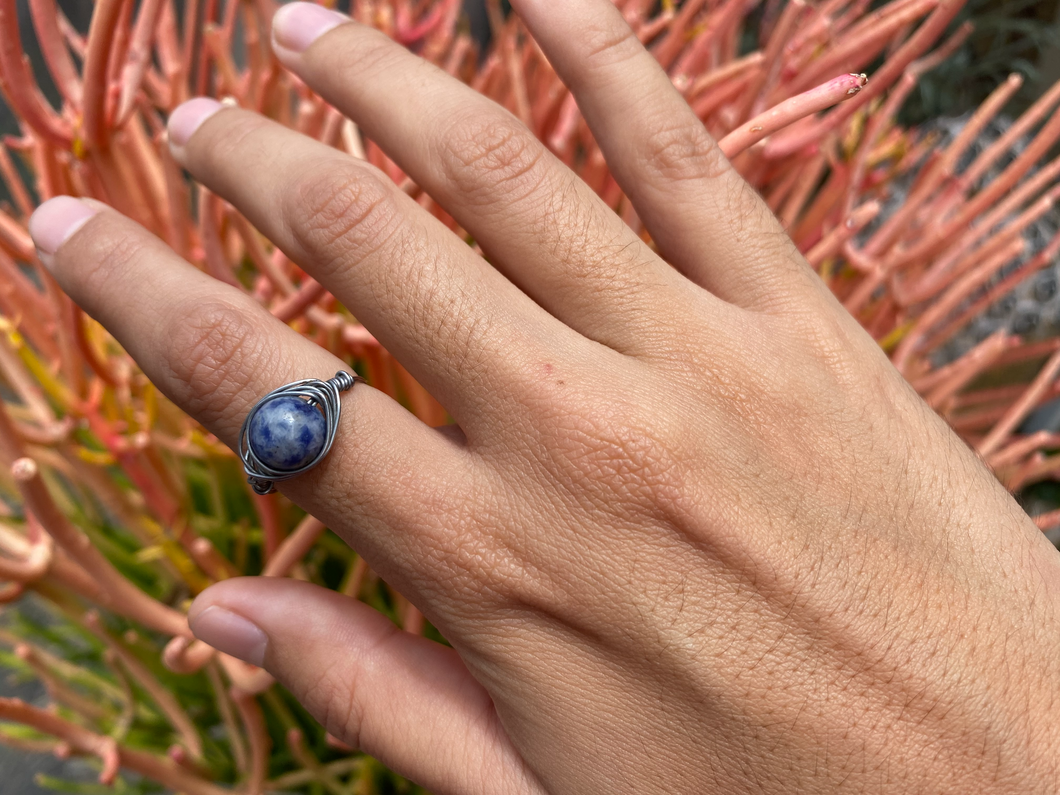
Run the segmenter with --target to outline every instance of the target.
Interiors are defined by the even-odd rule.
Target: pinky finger
[[[501,792],[522,795],[539,795],[544,792],[507,737],[486,691],[474,680],[454,650],[424,638],[404,632],[367,605],[334,592],[303,582],[270,578],[242,578],[223,581],[201,593],[188,615],[195,636],[224,652],[263,667],[285,685],[331,734],[371,755],[432,792],[471,795]]]

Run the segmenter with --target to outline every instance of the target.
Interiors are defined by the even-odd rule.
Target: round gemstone
[[[267,401],[255,410],[248,429],[250,447],[261,462],[272,469],[280,471],[293,471],[305,466],[315,459],[323,448],[328,433],[325,419],[319,410],[304,400],[296,397],[281,396]]]

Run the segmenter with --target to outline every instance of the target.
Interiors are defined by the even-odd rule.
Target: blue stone
[[[297,470],[313,461],[323,448],[327,434],[327,423],[319,410],[301,398],[286,396],[280,396],[267,401],[255,410],[248,429],[250,447],[261,462],[274,470],[285,471]]]

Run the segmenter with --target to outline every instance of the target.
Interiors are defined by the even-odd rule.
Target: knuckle
[[[316,716],[321,726],[334,737],[338,737],[354,748],[361,748],[365,719],[365,708],[360,695],[362,688],[358,686],[359,666],[334,663],[325,668],[305,686],[300,699],[310,712]]]
[[[485,204],[496,204],[498,191],[505,191],[508,201],[516,201],[534,192],[541,184],[545,176],[542,167],[546,150],[521,122],[504,112],[483,114],[462,114],[450,123],[438,140],[437,159],[447,180],[452,184],[470,201]]]
[[[497,474],[479,471],[475,476],[461,479],[461,488],[455,491],[450,485],[440,483],[425,490],[422,481],[409,488],[433,519],[417,527],[418,541],[417,568],[432,579],[443,578],[450,596],[459,601],[465,614],[469,610],[478,615],[488,613],[497,605],[520,601],[521,596],[538,584],[544,575],[532,562],[530,551],[535,545],[521,522],[514,518],[523,514],[523,495],[513,492]]]
[[[495,509],[495,501],[488,496],[487,488],[473,483],[466,483],[463,493],[434,493],[428,502],[437,520],[432,528],[423,531],[421,536],[424,546],[423,562],[432,572],[445,572],[455,591],[463,594],[467,602],[482,601],[483,596],[494,591],[494,585],[505,579],[504,572],[510,569],[512,561],[504,552],[496,530],[504,521],[501,511]]]
[[[207,425],[212,425],[225,418],[234,406],[238,406],[237,396],[248,389],[255,377],[255,370],[250,364],[268,359],[265,349],[267,336],[251,319],[249,308],[241,307],[235,302],[215,298],[190,306],[182,306],[170,316],[164,360],[170,379],[174,382],[188,412]]]
[[[571,406],[569,400],[556,403],[563,408],[541,424],[545,437],[542,446],[553,460],[550,467],[573,495],[587,495],[594,504],[591,508],[626,513],[646,510],[653,513],[673,503],[681,493],[683,477],[679,453],[682,436],[680,429],[667,427],[664,417],[633,404],[595,396],[582,407]]]
[[[422,546],[422,562],[435,573],[444,572],[451,594],[459,598],[466,604],[487,604],[496,599],[495,595],[507,578],[504,574],[510,567],[481,530],[464,534],[449,533],[424,538]]]
[[[584,37],[586,52],[586,62],[597,68],[609,68],[623,63],[645,50],[631,28],[625,24],[607,24],[605,25],[592,26],[581,32]]]
[[[310,168],[297,178],[292,190],[287,193],[283,214],[297,245],[310,256],[324,260],[322,264],[347,265],[351,256],[361,258],[381,249],[400,227],[400,212],[396,204],[393,189],[382,176],[360,164],[329,160],[315,168]]]
[[[729,169],[728,162],[712,137],[698,121],[690,120],[677,126],[664,122],[654,126],[643,147],[646,168],[667,180],[680,181],[715,180],[726,174]]]

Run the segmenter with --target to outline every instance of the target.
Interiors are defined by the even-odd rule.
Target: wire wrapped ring
[[[341,370],[330,380],[306,379],[290,383],[270,392],[257,402],[248,414],[241,428],[239,450],[248,482],[257,494],[265,495],[275,491],[275,483],[293,478],[315,467],[330,451],[336,435],[341,409],[341,394],[365,379]]]

